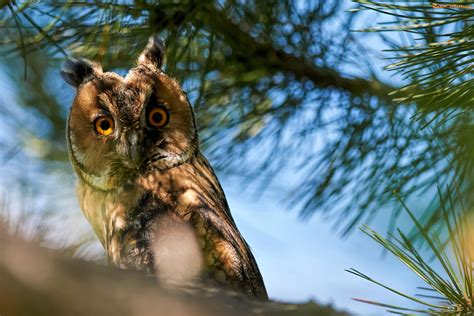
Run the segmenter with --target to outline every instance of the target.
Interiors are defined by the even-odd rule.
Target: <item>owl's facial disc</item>
[[[103,72],[99,64],[83,59],[71,59],[66,62],[61,74],[66,81],[75,87],[77,93],[69,115],[67,134],[70,156],[75,170],[83,181],[101,190],[112,190],[135,178],[148,173],[169,169],[187,162],[197,153],[199,147],[194,113],[186,95],[177,81],[167,76],[162,70],[164,55],[164,43],[156,38],[151,38],[138,60],[138,65],[130,70],[125,78],[112,72]]]

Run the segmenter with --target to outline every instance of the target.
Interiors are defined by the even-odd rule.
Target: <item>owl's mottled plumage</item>
[[[129,71],[125,78],[110,72],[103,72],[100,65],[84,59],[67,60],[61,74],[66,81],[77,88],[77,93],[70,111],[67,127],[67,135],[71,162],[79,178],[77,189],[78,198],[82,209],[104,247],[111,262],[123,268],[133,268],[153,273],[160,269],[160,252],[153,252],[153,243],[158,242],[156,232],[171,223],[185,224],[191,227],[201,251],[203,267],[200,276],[246,294],[265,299],[267,295],[261,275],[249,247],[239,232],[232,217],[223,191],[210,165],[200,151],[194,114],[186,95],[176,81],[161,70],[164,46],[160,40],[152,38],[139,58],[137,66]]]

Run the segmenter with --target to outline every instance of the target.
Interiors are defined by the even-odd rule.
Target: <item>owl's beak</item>
[[[130,163],[135,167],[139,167],[143,159],[143,150],[142,146],[138,132],[134,131],[129,131],[126,136],[128,150],[127,151],[127,158]]]

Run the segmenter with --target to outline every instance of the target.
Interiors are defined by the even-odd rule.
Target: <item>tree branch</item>
[[[0,315],[191,315],[324,315],[342,316],[347,314],[311,302],[304,304],[285,304],[272,302],[268,303],[253,301],[246,297],[214,288],[200,286],[188,287],[179,289],[161,285],[155,279],[138,272],[122,270],[76,259],[69,258],[57,251],[48,250],[7,235],[3,226],[0,230]]]
[[[389,101],[388,93],[394,90],[395,88],[375,80],[369,80],[361,78],[349,78],[341,76],[339,72],[330,68],[317,67],[311,62],[302,57],[298,57],[287,53],[274,47],[271,43],[264,43],[260,42],[244,31],[236,24],[228,18],[225,12],[219,10],[213,5],[201,6],[197,14],[193,17],[198,23],[208,26],[212,32],[221,37],[232,49],[237,58],[245,64],[276,71],[289,72],[294,74],[296,78],[301,79],[306,78],[312,81],[318,87],[323,88],[334,87],[334,88],[347,91],[354,95],[370,94]]]

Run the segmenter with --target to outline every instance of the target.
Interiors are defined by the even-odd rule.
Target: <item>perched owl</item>
[[[202,263],[198,277],[255,297],[267,299],[267,293],[255,259],[233,220],[222,188],[212,168],[200,150],[194,113],[185,93],[177,82],[163,72],[164,45],[161,40],[153,37],[139,57],[137,66],[129,71],[126,77],[110,72],[103,72],[99,64],[83,59],[71,59],[64,64],[61,74],[65,81],[75,87],[77,92],[70,110],[67,126],[67,137],[70,160],[78,176],[77,193],[81,208],[105,249],[110,261],[123,268],[133,268],[156,274],[161,268],[160,263],[166,253],[182,251],[179,242],[159,251],[152,251],[155,243],[160,250],[160,242],[175,232],[178,242],[182,235],[173,228],[189,225],[199,248]]]

